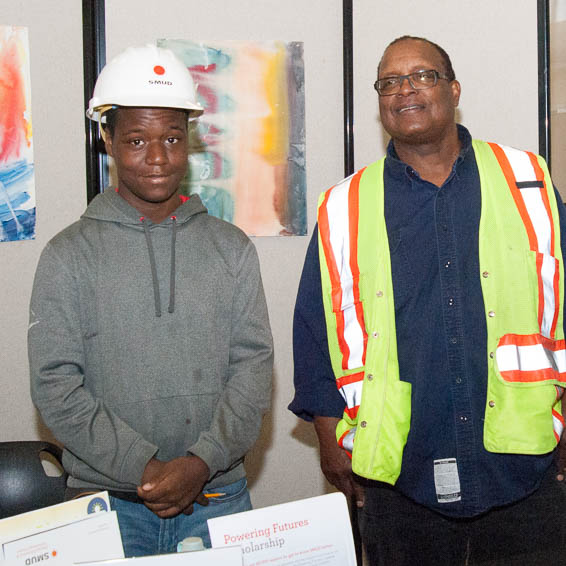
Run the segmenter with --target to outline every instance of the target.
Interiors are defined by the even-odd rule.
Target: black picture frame
[[[98,76],[106,61],[105,20],[105,0],[82,0],[83,37],[84,105],[87,109]],[[85,139],[87,198],[88,203],[105,188],[108,182],[107,167],[107,159],[98,130],[98,124],[85,117]]]
[[[353,0],[343,0],[343,87],[344,109],[344,170],[345,178],[354,172],[354,156],[353,103]]]
[[[549,15],[550,5],[550,0],[537,0],[537,9],[538,75],[538,102],[539,124],[539,153],[546,161],[551,171],[551,130],[550,107],[550,19]]]

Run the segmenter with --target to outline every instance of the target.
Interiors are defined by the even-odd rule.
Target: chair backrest
[[[48,453],[59,463],[62,471],[61,457],[63,453],[59,447],[51,443],[43,441],[15,441],[11,442],[0,442],[0,519],[59,503],[64,501],[67,476],[65,472],[58,476],[47,475],[42,463],[41,452]]]

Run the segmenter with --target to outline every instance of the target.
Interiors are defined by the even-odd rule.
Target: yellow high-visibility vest
[[[557,203],[545,160],[531,153],[474,140],[473,144],[481,185],[481,216],[479,230],[479,272],[487,324],[488,387],[485,412],[484,445],[487,451],[522,454],[546,454],[555,448],[564,427],[559,400],[566,382],[566,351],[563,326],[564,276]],[[411,384],[400,380],[397,352],[393,287],[389,249],[384,213],[383,159],[354,174],[321,195],[318,210],[320,264],[324,307],[330,356],[338,388],[346,402],[345,412],[336,430],[338,443],[351,454],[353,471],[360,476],[394,484],[400,474],[403,451],[410,428],[411,408]]]

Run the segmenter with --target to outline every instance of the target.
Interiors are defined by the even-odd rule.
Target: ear
[[[453,80],[450,84],[452,95],[453,100],[454,108],[458,107],[461,93],[461,87],[460,83],[456,80]]]
[[[106,153],[111,157],[113,157],[113,152],[112,137],[114,137],[110,135],[110,132],[106,131],[105,142]]]

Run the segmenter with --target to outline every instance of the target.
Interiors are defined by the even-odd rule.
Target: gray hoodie
[[[208,487],[225,485],[244,476],[242,458],[258,437],[262,416],[269,407],[273,358],[272,341],[256,250],[240,229],[208,215],[197,195],[180,205],[171,217],[156,225],[144,218],[112,189],[94,198],[81,219],[54,237],[45,247],[38,264],[32,294],[28,335],[32,398],[48,427],[65,447],[63,461],[72,487],[90,486],[134,491],[150,458],[166,460],[192,453],[203,459],[212,471]]]

